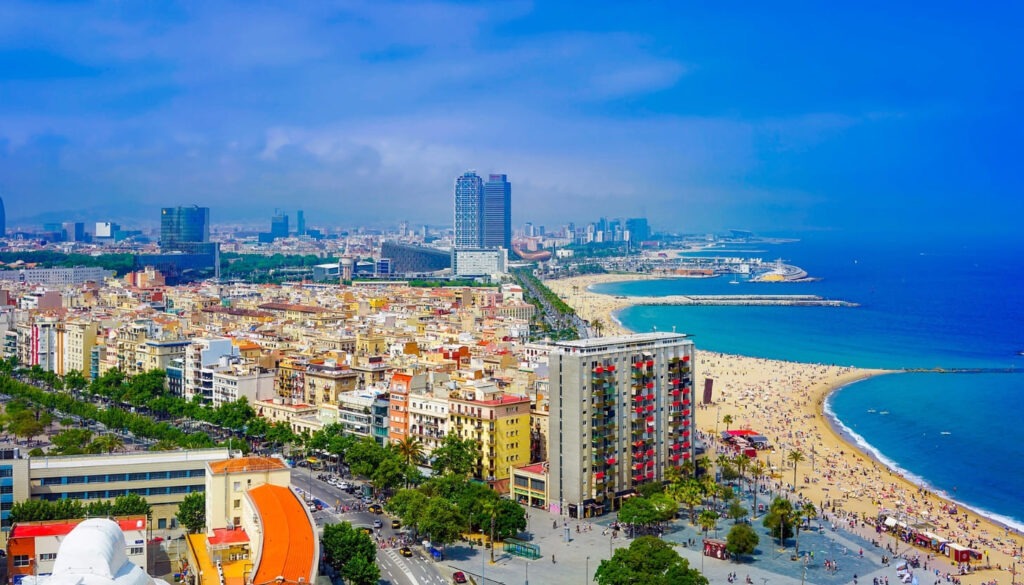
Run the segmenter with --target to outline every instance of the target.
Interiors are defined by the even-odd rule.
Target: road
[[[312,513],[319,529],[322,525],[346,521],[356,526],[372,526],[375,520],[382,520],[384,526],[377,531],[384,540],[396,535],[399,531],[391,529],[391,518],[385,514],[379,515],[364,511],[355,511],[344,513],[337,513],[331,508],[337,505],[350,507],[360,501],[356,495],[351,495],[338,488],[317,479],[317,471],[299,467],[291,470],[291,483],[304,497],[307,492],[328,505],[325,509]],[[389,585],[445,585],[449,582],[434,562],[429,559],[422,545],[413,545],[413,557],[402,557],[397,548],[377,548],[377,562],[381,572],[381,583]]]

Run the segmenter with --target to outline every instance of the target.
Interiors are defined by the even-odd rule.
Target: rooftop
[[[258,566],[252,581],[256,583],[270,582],[280,576],[289,582],[310,581],[316,567],[316,549],[315,534],[307,511],[294,493],[287,487],[266,484],[248,491],[248,495],[258,511],[263,529],[264,540]]]
[[[633,343],[650,343],[660,341],[678,341],[686,339],[687,335],[683,334],[666,332],[653,332],[646,333],[622,335],[602,337],[557,342],[553,344],[556,347],[588,349],[613,345]]]
[[[12,529],[10,538],[20,538],[54,536],[63,536],[68,534],[85,519],[70,521],[61,521],[26,524],[15,524]],[[122,531],[145,530],[146,526],[146,517],[133,517],[131,518],[123,518],[115,520]]]
[[[210,469],[213,474],[221,474],[242,472],[263,471],[267,471],[279,469],[288,469],[287,465],[280,459],[269,457],[242,457],[212,462],[209,465]]]

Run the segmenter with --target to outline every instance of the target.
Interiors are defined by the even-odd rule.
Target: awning
[[[893,527],[898,523],[895,519],[891,517],[887,517],[884,521],[884,525],[888,527]]]

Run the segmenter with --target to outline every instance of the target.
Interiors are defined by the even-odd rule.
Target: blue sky
[[[0,2],[0,193],[13,220],[61,210],[90,221],[110,216],[155,218],[158,205],[201,203],[213,208],[214,221],[269,217],[274,207],[304,208],[310,223],[450,223],[452,180],[464,170],[507,173],[513,183],[514,221],[552,224],[608,217],[647,215],[657,228],[691,232],[737,227],[766,231],[821,230],[909,231],[936,236],[954,230],[1012,235],[1024,213],[1018,159],[1022,144],[1021,7],[1013,3],[835,3],[531,2],[20,2]]]

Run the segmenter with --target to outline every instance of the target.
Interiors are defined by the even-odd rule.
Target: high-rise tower
[[[161,247],[170,250],[176,249],[178,244],[189,243],[209,242],[209,208],[196,206],[186,207],[161,208],[161,220],[160,243]]]
[[[482,247],[489,248],[499,247],[511,249],[511,186],[505,174],[490,174],[488,181],[484,184],[481,211],[482,234],[481,243]]]
[[[579,517],[585,508],[599,514],[617,509],[620,498],[643,484],[665,480],[665,471],[693,457],[694,411],[693,367],[694,345],[685,335],[660,332],[589,339],[555,343],[549,355],[550,381],[550,422],[548,438],[549,492],[551,499]]]
[[[454,248],[478,248],[482,246],[481,213],[484,187],[482,179],[473,171],[469,171],[456,179],[455,190],[455,204],[454,225],[455,231]]]
[[[0,198],[0,237],[6,237],[6,224],[5,209],[4,204],[2,198]]]

